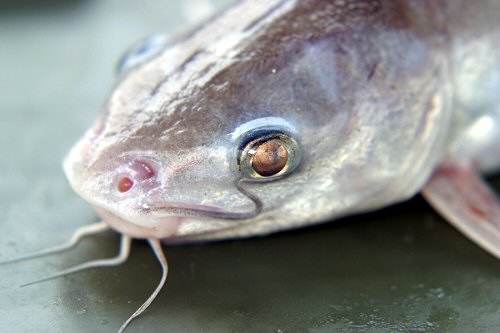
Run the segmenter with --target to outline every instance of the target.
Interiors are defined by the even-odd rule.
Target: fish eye
[[[290,174],[298,165],[300,161],[300,149],[298,141],[287,133],[279,132],[272,132],[270,133],[260,133],[255,137],[245,143],[240,151],[239,158],[239,169],[243,177],[248,179],[273,180],[281,178],[286,175]]]
[[[166,43],[167,39],[164,35],[155,35],[148,37],[141,40],[128,49],[122,56],[118,62],[116,68],[117,74],[121,74],[134,67],[158,53]]]
[[[282,171],[288,162],[288,152],[282,143],[278,140],[274,139],[261,144],[255,149],[255,152],[252,158],[252,166],[255,171],[260,175],[264,177],[271,176],[275,175]]]

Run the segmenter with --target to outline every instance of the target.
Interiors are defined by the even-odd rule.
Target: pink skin
[[[179,226],[187,218],[183,217],[167,217],[159,219],[150,227],[145,227],[127,220],[119,215],[119,213],[114,213],[100,207],[94,206],[94,208],[100,217],[105,221],[113,228],[124,234],[133,235],[138,238],[166,238],[176,234]],[[158,173],[158,167],[152,162],[138,159],[127,162],[124,166],[125,171],[121,172],[115,182],[117,190],[124,195],[136,186],[144,186],[155,181]]]
[[[124,175],[119,179],[118,184],[118,188],[119,192],[124,193],[129,191],[137,182],[142,182],[151,179],[156,176],[156,172],[154,167],[148,162],[140,160],[136,160],[128,163],[128,165],[131,171],[132,175]]]

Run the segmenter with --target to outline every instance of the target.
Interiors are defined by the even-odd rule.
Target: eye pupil
[[[252,166],[255,171],[260,175],[265,177],[274,175],[280,172],[287,165],[288,159],[288,152],[286,148],[277,140],[270,140],[260,145],[256,150],[252,160]]]

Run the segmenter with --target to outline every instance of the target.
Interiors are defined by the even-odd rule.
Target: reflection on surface
[[[420,199],[380,212],[308,229],[257,239],[165,248],[172,269],[166,288],[142,319],[133,323],[132,328],[140,331],[165,329],[169,331],[248,332],[267,331],[302,332],[358,331],[377,330],[410,332],[421,331],[432,332],[473,329],[478,321],[487,327],[495,327],[499,318],[495,318],[497,294],[489,289],[500,284],[500,268],[495,259],[476,247],[438,217]],[[69,287],[79,285],[88,292],[88,303],[103,307],[102,312],[95,315],[115,326],[139,305],[155,286],[160,275],[158,266],[145,243],[138,242],[128,263],[121,268],[90,272],[74,278],[68,283]],[[112,252],[109,244],[118,245],[116,239],[109,242],[94,242],[93,249],[101,248],[98,252]],[[73,307],[75,313],[82,309],[82,302],[69,297],[62,302]],[[109,315],[109,307],[117,310]]]

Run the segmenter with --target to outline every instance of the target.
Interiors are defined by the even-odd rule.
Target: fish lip
[[[146,209],[141,213],[130,215],[124,214],[111,207],[104,207],[100,205],[92,204],[98,215],[113,229],[123,234],[126,234],[135,238],[144,239],[152,238],[172,240],[178,238],[183,226],[187,223],[202,221],[208,221],[217,218],[217,222],[225,223],[218,227],[224,229],[236,227],[234,213],[225,211],[221,207],[182,203],[168,203],[157,206],[158,211],[155,212],[150,209]],[[223,219],[219,215],[227,216],[229,213],[229,218]],[[168,214],[162,214],[165,210]],[[213,214],[220,214],[216,216]]]
[[[141,205],[139,204],[134,210],[136,214],[128,214],[120,213],[120,204],[115,207],[109,206],[100,202],[97,200],[87,200],[94,208],[112,215],[124,221],[131,223],[135,223],[134,221],[138,219],[148,220],[149,219],[153,220],[186,219],[193,217],[197,217],[204,218],[203,213],[205,212],[209,214],[212,212],[223,211],[223,209],[219,207],[197,204],[193,204],[177,202],[159,204],[152,204],[146,203]],[[168,214],[161,214],[163,211],[168,211]],[[200,216],[196,215],[196,212],[201,212]]]
[[[104,211],[126,222],[137,224],[135,221],[139,219],[147,220],[176,221],[180,221],[184,222],[192,219],[201,220],[205,220],[216,219],[220,221],[227,221],[250,218],[258,214],[255,210],[245,212],[229,211],[220,206],[209,205],[179,202],[172,202],[145,204],[137,208],[136,214],[130,215],[120,213],[120,207],[111,207],[92,200],[90,202],[92,206],[100,211]]]
[[[148,209],[152,211],[156,211],[159,210],[172,208],[179,209],[180,211],[184,210],[188,210],[208,212],[217,212],[224,211],[224,207],[212,205],[199,204],[180,202],[167,202],[165,203],[157,203],[147,204],[146,210]]]
[[[159,203],[148,204],[144,209],[145,213],[155,214],[157,217],[162,218],[171,216],[176,217],[203,219],[232,220],[240,220],[249,219],[254,217],[261,213],[262,209],[262,204],[258,201],[254,201],[254,208],[245,211],[227,210],[223,207],[211,205],[197,204],[177,202]]]
[[[172,216],[164,218],[153,218],[143,217],[140,219],[136,219],[137,216],[128,216],[117,212],[111,209],[96,205],[92,205],[97,214],[101,217],[103,221],[109,225],[113,229],[122,234],[128,235],[134,238],[143,239],[155,238],[159,239],[175,237],[178,232],[180,225],[189,220],[189,218],[178,216]]]

